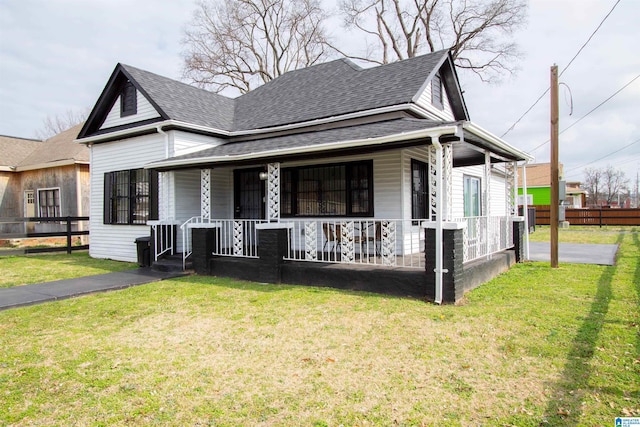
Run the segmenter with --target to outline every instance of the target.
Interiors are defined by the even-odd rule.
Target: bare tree
[[[526,23],[527,7],[526,0],[342,0],[340,6],[344,19],[345,27],[356,30],[365,36],[367,45],[364,55],[349,55],[342,48],[334,48],[339,52],[352,58],[381,64],[413,57],[423,53],[449,48],[457,66],[474,72],[484,81],[496,80],[506,73],[515,72],[515,62],[521,55],[511,35]]]
[[[71,109],[67,110],[63,113],[53,116],[47,116],[43,121],[41,128],[34,132],[35,137],[43,140],[51,137],[57,134],[85,121],[90,111],[91,110],[87,108],[82,110],[73,110]]]
[[[586,168],[584,171],[585,177],[583,187],[587,192],[588,205],[595,206],[599,205],[599,201],[601,196],[602,186],[602,173],[601,169],[590,168]]]
[[[605,195],[607,204],[610,205],[620,197],[624,193],[629,182],[622,170],[616,169],[609,164],[602,172],[604,187],[606,191]]]
[[[611,205],[619,196],[623,196],[628,191],[627,186],[629,182],[626,178],[624,172],[610,165],[605,168],[585,168],[585,180],[583,185],[588,194],[589,204],[593,206],[599,206],[603,204],[607,205]]]
[[[199,3],[190,25],[185,32],[184,45],[184,77],[203,87],[219,92],[227,88],[234,88],[243,94],[255,87],[269,81],[290,70],[309,66],[325,59],[330,51],[327,46],[327,38],[323,25],[326,15],[317,0],[210,0]]]

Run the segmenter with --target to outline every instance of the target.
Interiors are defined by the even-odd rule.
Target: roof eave
[[[150,163],[144,166],[148,169],[163,169],[180,168],[188,166],[196,166],[204,164],[221,163],[228,163],[249,160],[254,160],[258,161],[261,159],[300,154],[306,154],[352,148],[381,145],[396,142],[427,138],[438,138],[443,135],[450,134],[456,134],[458,127],[457,125],[446,125],[432,128],[409,132],[405,132],[373,138],[340,141],[309,146],[253,152],[236,155],[218,156],[210,156],[198,158],[194,158],[171,160],[172,159]]]
[[[473,134],[487,141],[498,148],[512,155],[522,161],[530,162],[534,161],[534,157],[527,153],[514,147],[500,138],[474,123],[469,121],[466,121],[462,123],[463,128]]]

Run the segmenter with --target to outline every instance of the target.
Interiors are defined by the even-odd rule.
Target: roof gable
[[[131,123],[137,124],[170,119],[197,125],[226,130],[230,130],[232,126],[233,108],[233,100],[217,94],[162,76],[124,64],[117,64],[100,96],[78,136],[78,139],[95,134],[109,132],[115,128],[101,129],[110,112],[117,107],[116,103],[126,82],[130,81],[155,111],[158,115],[146,116],[140,120],[126,120],[126,125]]]

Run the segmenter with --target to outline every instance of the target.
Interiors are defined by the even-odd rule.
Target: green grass
[[[0,425],[90,425],[94,426],[158,425],[231,426],[242,425],[375,426],[379,425],[585,426],[613,425],[615,416],[640,416],[640,235],[628,229],[613,234],[620,247],[617,266],[565,265],[550,270],[548,263],[523,263],[468,294],[461,306],[437,306],[416,300],[320,288],[259,284],[199,276],[154,283],[119,291],[0,312]],[[604,244],[611,238],[602,234]]]
[[[94,275],[137,268],[136,264],[110,260],[94,259],[90,257],[87,252],[75,252],[71,254],[54,254],[19,256],[0,256],[0,288],[5,288],[22,285]]]

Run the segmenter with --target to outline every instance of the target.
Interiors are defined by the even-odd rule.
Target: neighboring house
[[[578,209],[586,207],[586,190],[581,188],[581,182],[572,182],[566,181],[566,196],[565,205],[569,208],[573,208]]]
[[[549,206],[551,198],[551,163],[537,163],[535,164],[529,164],[518,168],[518,182],[523,183],[523,172],[522,168],[526,167],[527,206]],[[522,197],[524,193],[522,184],[518,187],[519,203],[521,206],[524,201]],[[563,165],[559,164],[559,174],[561,181],[563,176]]]
[[[0,136],[0,218],[35,217],[89,216],[89,151],[86,146],[73,142],[83,125],[78,125],[44,141],[11,137]],[[28,229],[24,231],[24,224],[1,224],[0,233],[19,233],[27,231],[46,232],[55,228],[57,224],[37,223],[30,223]]]
[[[521,242],[513,237],[517,193],[516,170],[518,161],[530,161],[531,157],[470,121],[450,52],[442,51],[365,70],[344,59],[290,72],[238,98],[232,99],[126,65],[118,63],[77,139],[91,148],[91,256],[136,261],[135,238],[154,232],[153,260],[175,251],[193,260],[196,271],[273,282],[326,284],[424,296],[438,302],[458,299],[465,290],[490,277],[486,266],[508,265],[500,255]]]

